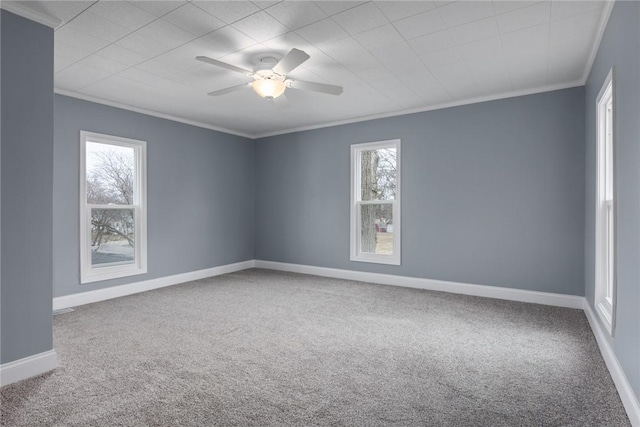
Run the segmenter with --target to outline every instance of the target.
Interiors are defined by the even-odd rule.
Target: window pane
[[[134,148],[86,141],[86,174],[87,204],[109,204],[130,205],[134,204],[135,154]]]
[[[397,173],[396,162],[396,148],[385,148],[374,150],[362,151],[360,160],[361,170],[361,200],[394,200],[396,197],[396,177]]]
[[[393,254],[393,222],[392,218],[393,208],[393,204],[387,203],[388,204],[360,205],[361,225],[361,252],[390,255]]]
[[[134,263],[135,257],[135,249],[134,242],[135,234],[134,209],[91,209],[91,263],[93,267],[99,267],[117,264],[130,264]]]

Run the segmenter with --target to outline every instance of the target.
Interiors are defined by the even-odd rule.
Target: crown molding
[[[53,16],[36,11],[14,1],[0,1],[0,8],[25,18],[54,29],[61,25],[62,21]]]
[[[616,0],[606,0],[594,43],[592,47],[583,73],[582,82],[583,86],[585,84],[588,78],[599,49],[603,36],[611,14],[614,4]]]
[[[172,115],[133,106],[128,104],[107,100],[101,98],[59,88],[54,88],[54,93],[78,99],[118,108],[138,113],[156,117],[181,123],[194,126],[216,131],[242,137],[250,139],[255,139],[253,135],[201,122],[195,121]]]
[[[398,110],[393,112],[369,115],[343,120],[314,125],[300,127],[279,131],[260,134],[251,137],[256,139],[292,133],[361,122],[424,112],[449,108],[479,103],[522,96],[559,90],[582,86],[585,84],[582,80],[572,81],[573,82],[545,86],[529,89],[513,91],[473,98],[425,106],[412,109]]]

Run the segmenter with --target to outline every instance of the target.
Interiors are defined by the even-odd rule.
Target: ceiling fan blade
[[[253,75],[253,72],[224,62],[220,61],[204,56],[197,56],[195,59],[199,61],[207,63],[216,66],[224,68],[228,70],[240,73],[249,76]]]
[[[310,56],[305,52],[299,49],[293,48],[273,67],[273,71],[284,76],[294,69],[310,58]]]
[[[244,83],[244,84],[233,86],[223,89],[211,92],[208,93],[209,96],[218,96],[237,91],[241,90],[251,85],[251,83]]]
[[[288,87],[295,89],[299,89],[312,91],[324,93],[334,95],[339,95],[343,92],[343,88],[340,86],[311,82],[295,80],[288,80]]]

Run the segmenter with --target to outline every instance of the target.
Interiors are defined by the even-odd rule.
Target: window
[[[145,273],[147,269],[146,248],[146,142],[82,131],[80,136],[80,243],[81,283],[85,283]]]
[[[356,261],[400,265],[400,140],[385,141],[351,145],[351,260]]]
[[[602,321],[611,335],[613,335],[615,320],[616,274],[615,261],[615,218],[616,214],[615,191],[615,141],[614,126],[615,122],[614,105],[614,88],[613,70],[611,70],[597,98],[597,173],[596,240],[595,301],[596,309]]]

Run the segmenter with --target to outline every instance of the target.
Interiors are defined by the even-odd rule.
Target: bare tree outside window
[[[361,201],[389,201],[396,199],[396,187],[397,171],[396,152],[395,148],[382,148],[382,149],[363,151],[360,164]],[[360,213],[361,217],[361,251],[366,253],[389,254],[393,253],[393,205],[389,203],[382,203],[378,204],[362,204]]]
[[[133,148],[88,142],[86,153],[87,158],[86,187],[87,204],[100,206],[91,208],[91,233],[92,265],[120,263],[133,263],[135,258],[134,248],[135,224],[135,210],[123,207],[134,205],[135,154]]]

